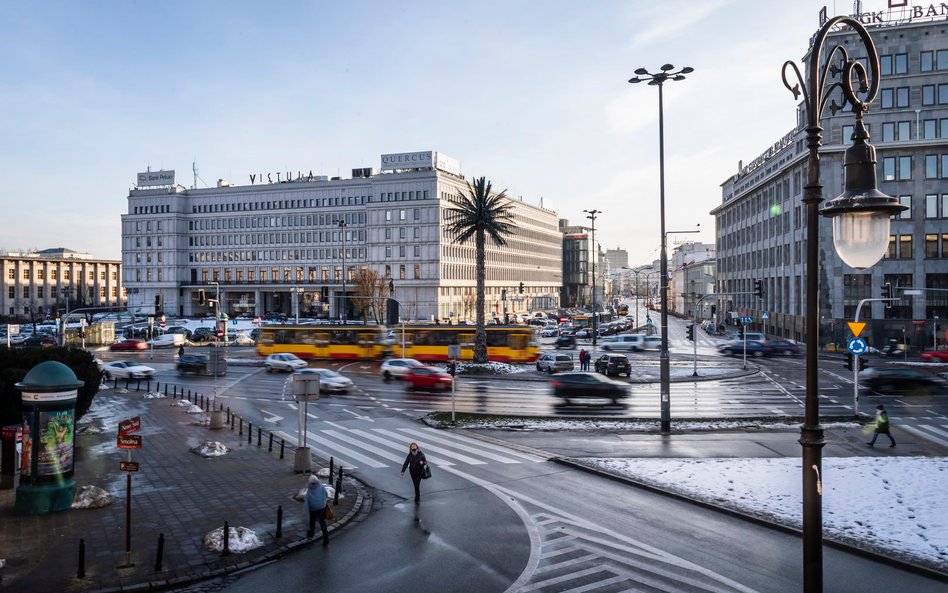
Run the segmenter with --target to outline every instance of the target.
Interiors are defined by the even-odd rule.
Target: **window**
[[[925,218],[938,218],[938,194],[930,194],[925,196]]]
[[[925,258],[938,258],[938,234],[925,234]]]
[[[406,266],[403,264],[399,266],[399,279],[406,279]]]
[[[912,259],[913,255],[912,241],[913,239],[912,235],[899,235],[899,259]]]
[[[893,55],[880,55],[880,61],[881,75],[887,76],[893,73]]]
[[[29,280],[30,278],[29,271],[28,269],[24,269],[23,272],[23,279],[25,280]]]
[[[907,141],[911,140],[911,122],[907,121],[898,122],[898,132],[897,136],[898,140],[903,141]]]
[[[904,195],[899,197],[900,204],[906,207],[906,209],[900,212],[898,216],[899,219],[908,220],[912,219],[912,210],[911,208],[912,204],[911,195]]]
[[[44,287],[40,286],[38,287],[37,288],[37,297],[41,299],[44,298]]]
[[[923,125],[923,139],[933,139],[937,138],[937,120],[924,120]]]
[[[883,157],[883,181],[894,181],[896,178],[896,174],[895,169],[896,165],[896,161],[895,157]]]
[[[943,105],[948,103],[948,84],[938,84],[938,103]]]
[[[386,246],[385,249],[385,257],[387,258],[391,258],[392,256],[392,250],[391,246]]]
[[[421,277],[421,268],[419,264],[415,264],[414,267],[414,279],[420,279]]]
[[[415,245],[414,248],[414,257],[420,257],[421,251],[421,249],[419,245]]]
[[[934,70],[934,51],[921,51],[920,54],[920,71],[925,72],[929,72]]]
[[[909,107],[909,87],[900,87],[896,89],[896,107],[901,108],[905,108]],[[943,85],[947,87],[948,85]]]
[[[11,269],[8,270],[8,278],[12,280],[13,279],[15,279],[15,270],[11,268]]]
[[[899,156],[899,169],[898,180],[912,180],[912,161],[911,156]]]
[[[391,221],[392,219],[392,211],[390,210],[386,210],[385,213],[385,220],[387,221]]]
[[[948,50],[944,49],[936,51],[936,58],[935,63],[936,69],[940,71],[944,70],[948,70]]]
[[[896,138],[895,135],[896,126],[894,122],[888,122],[882,124],[882,142],[894,142]]]
[[[894,70],[895,74],[906,74],[908,71],[908,54],[896,54],[894,57]]]
[[[402,221],[406,220],[406,210],[402,209],[400,209],[399,212],[399,220]]]
[[[923,106],[929,106],[935,104],[935,85],[922,85],[922,100]]]
[[[895,103],[894,97],[895,93],[894,89],[889,88],[887,89],[881,89],[881,108],[886,109],[890,109],[894,107]]]
[[[841,129],[842,135],[841,143],[846,144],[852,141],[852,137],[854,130],[854,125],[843,125]]]
[[[934,179],[938,177],[938,155],[925,155],[925,179]]]
[[[26,286],[24,287],[23,288],[23,298],[27,300],[30,296],[30,287]]]
[[[45,278],[45,270],[41,269],[40,269],[38,270],[37,271],[37,279],[42,280]]]
[[[11,286],[8,289],[8,298],[12,298],[11,299],[15,298],[15,287]]]
[[[855,311],[860,300],[867,298],[871,298],[871,274],[845,274],[843,280],[844,316],[849,319],[855,318]],[[863,312],[869,312],[864,307]]]

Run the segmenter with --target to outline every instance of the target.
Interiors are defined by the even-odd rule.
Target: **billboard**
[[[460,176],[460,162],[446,155],[431,151],[419,151],[417,152],[385,154],[381,155],[381,171],[388,171],[401,169],[434,168]]]
[[[164,186],[174,185],[175,181],[175,170],[161,170],[159,171],[151,171],[141,172],[137,174],[137,187]]]

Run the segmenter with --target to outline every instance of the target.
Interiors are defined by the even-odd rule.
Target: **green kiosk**
[[[16,491],[15,508],[19,514],[41,514],[69,509],[74,495],[74,443],[75,409],[78,388],[84,385],[67,365],[54,361],[46,361],[32,368],[16,387],[22,392],[23,417],[20,480]]]

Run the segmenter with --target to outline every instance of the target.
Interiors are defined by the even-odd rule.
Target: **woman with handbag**
[[[304,501],[304,509],[309,513],[309,528],[307,534],[307,538],[313,538],[315,534],[315,525],[318,520],[322,533],[323,546],[328,545],[328,529],[326,520],[329,509],[328,493],[324,485],[321,483],[316,475],[310,475],[308,482],[307,489]]]
[[[413,441],[409,447],[409,452],[401,470],[401,476],[408,468],[414,487],[416,505],[420,502],[420,482],[423,479],[431,476],[424,453],[420,451],[419,445]]]

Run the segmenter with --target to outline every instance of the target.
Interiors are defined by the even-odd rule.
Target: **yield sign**
[[[866,322],[848,322],[848,325],[854,336],[854,337],[858,337],[866,325]]]

